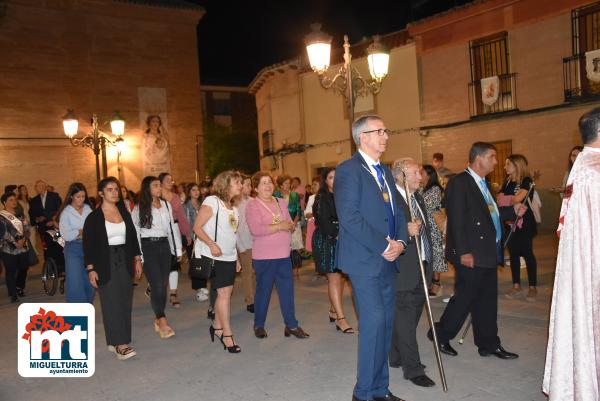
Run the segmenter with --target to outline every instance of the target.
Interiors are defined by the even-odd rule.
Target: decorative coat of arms
[[[498,76],[492,76],[481,79],[482,101],[485,105],[491,106],[497,101],[499,96],[500,82]]]
[[[588,79],[594,82],[600,82],[600,49],[589,51],[585,53],[586,59],[586,74]]]

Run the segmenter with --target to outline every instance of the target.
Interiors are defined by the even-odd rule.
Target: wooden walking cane
[[[415,236],[415,241],[421,276],[425,297],[427,314],[429,323],[433,336],[434,350],[442,384],[444,393],[448,391],[447,383],[440,351],[438,339],[434,325],[434,321],[428,291],[426,275],[421,255],[422,255],[420,233]],[[414,220],[414,216],[419,212],[413,210],[412,203],[410,199],[411,193],[409,190],[406,176],[406,172],[402,170],[404,181],[404,187],[406,195],[406,200],[409,208],[411,220]]]
[[[516,228],[519,219],[517,215],[517,217],[511,226],[510,231],[503,245],[503,251],[507,246],[512,235]],[[470,316],[467,324],[462,334],[460,340],[459,338],[458,343],[462,345],[467,334],[472,324],[472,317]],[[530,187],[525,198],[524,197],[525,201],[528,201],[531,194],[535,187],[535,183],[533,181]]]

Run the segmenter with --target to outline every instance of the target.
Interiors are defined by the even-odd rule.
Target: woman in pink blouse
[[[284,335],[288,338],[291,334],[298,338],[308,338],[309,334],[300,327],[295,317],[294,292],[290,253],[291,247],[291,232],[296,228],[290,217],[285,200],[273,198],[274,184],[273,180],[268,172],[256,172],[252,178],[252,186],[258,196],[248,202],[246,210],[246,219],[253,239],[252,261],[256,276],[256,292],[254,302],[255,317],[254,322],[254,329],[256,338],[264,338],[268,336],[264,327],[272,290],[274,283],[278,292],[281,310],[285,324]]]

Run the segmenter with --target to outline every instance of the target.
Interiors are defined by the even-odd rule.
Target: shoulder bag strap
[[[176,245],[173,227],[172,226],[171,220],[172,214],[171,216],[171,211],[168,205],[168,201],[164,200],[163,200],[168,211],[169,215],[169,223],[170,231],[173,243],[173,249],[176,256]]]
[[[215,229],[214,238],[215,244],[217,241],[218,227],[218,223],[220,207],[220,201],[218,197],[216,197],[217,199],[217,211],[216,216]]]

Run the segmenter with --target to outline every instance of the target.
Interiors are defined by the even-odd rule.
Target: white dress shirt
[[[139,205],[135,206],[131,215],[137,234],[140,245],[140,251],[142,250],[141,239],[143,238],[160,237],[166,237],[168,240],[172,254],[178,256],[178,257],[182,255],[182,250],[181,235],[178,226],[174,221],[171,207],[167,205],[165,201],[161,200],[160,202],[161,206],[160,208],[151,207],[152,219],[152,225],[150,228],[140,227],[139,209]],[[174,237],[175,243],[172,242]],[[173,231],[171,234],[171,228]]]
[[[368,165],[369,171],[373,177],[377,185],[381,188],[379,181],[377,177],[377,172],[373,166],[374,165],[381,164],[379,160],[375,161],[363,151],[359,149],[358,151],[360,155],[361,155]],[[388,193],[390,197],[390,204],[394,214],[394,201],[393,203],[394,196],[384,176],[384,180]],[[390,248],[389,243],[383,253],[387,252]],[[401,240],[396,240],[402,243],[406,247],[407,244]]]
[[[364,159],[369,167],[369,171],[378,185],[381,189],[379,181],[377,177],[377,171],[373,166],[381,163],[379,160],[375,161],[363,151],[359,149],[358,151]],[[384,175],[384,180],[388,193],[390,196],[390,204],[392,208],[392,212],[394,212],[393,192],[390,188]]]
[[[481,183],[481,182],[486,179],[484,177],[480,177],[476,172],[469,167],[466,170],[472,177],[475,181],[477,185],[481,192],[485,202],[487,203],[486,198],[486,193],[489,193],[491,198],[493,199],[493,196],[486,185],[484,188]],[[496,202],[492,202],[498,216],[500,216],[500,215]]]

